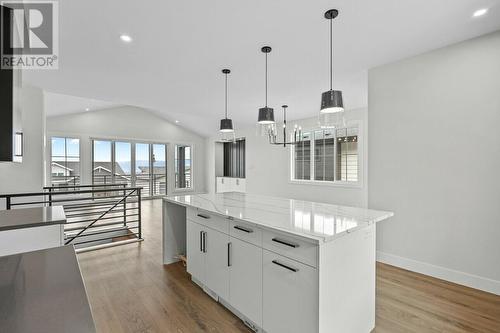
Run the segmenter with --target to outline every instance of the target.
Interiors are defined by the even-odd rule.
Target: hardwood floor
[[[166,266],[162,266],[161,225],[161,200],[143,201],[143,230],[145,241],[96,251],[77,254],[89,297],[98,332],[251,332],[232,314],[214,301],[192,282],[180,263]],[[398,332],[476,332],[487,333],[500,332],[500,297],[379,263],[377,267],[377,312],[375,333]]]

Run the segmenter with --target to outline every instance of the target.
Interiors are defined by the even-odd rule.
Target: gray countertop
[[[14,333],[19,332],[60,333],[58,332],[84,333],[95,332],[95,327],[75,252],[72,245],[1,257],[0,258],[0,332]]]
[[[0,231],[24,228],[66,223],[66,217],[62,206],[51,206],[49,207],[39,207],[5,210],[0,210]]]

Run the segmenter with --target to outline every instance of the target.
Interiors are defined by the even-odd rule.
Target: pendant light
[[[262,125],[270,125],[275,123],[274,116],[274,112],[273,108],[268,107],[267,102],[268,74],[267,65],[268,63],[267,58],[272,49],[268,46],[265,46],[261,48],[261,50],[265,55],[265,107],[259,109],[258,119],[258,123]]]
[[[338,15],[339,11],[335,9],[331,9],[325,12],[324,17],[330,21],[330,90],[322,93],[320,113],[336,113],[344,111],[342,95],[342,92],[338,90],[333,90],[333,21]]]
[[[230,133],[234,132],[232,120],[227,117],[227,94],[227,77],[231,70],[227,69],[223,69],[222,72],[225,76],[225,118],[220,120],[220,132],[223,133]]]

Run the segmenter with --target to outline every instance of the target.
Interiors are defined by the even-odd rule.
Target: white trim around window
[[[364,184],[364,178],[365,156],[364,152],[365,146],[365,134],[362,121],[360,120],[348,122],[346,128],[351,128],[356,127],[358,130],[357,138],[358,145],[357,149],[358,161],[358,170],[357,181],[344,181],[336,180],[332,181],[318,180],[314,180],[315,174],[314,139],[314,132],[316,131],[325,130],[320,128],[314,128],[304,129],[302,133],[311,133],[310,164],[310,179],[302,180],[293,178],[295,174],[295,158],[294,154],[295,150],[294,145],[290,146],[289,157],[288,179],[290,184],[301,185],[326,186],[329,187],[352,188],[363,188]],[[335,145],[334,151],[335,159],[337,158],[337,145]],[[334,169],[334,176],[336,179],[337,170]],[[336,159],[333,167],[337,168]],[[335,139],[337,139],[337,135],[335,133]]]

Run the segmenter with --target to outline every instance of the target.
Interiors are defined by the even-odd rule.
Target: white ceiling
[[[253,124],[257,117],[257,109],[264,105],[264,57],[259,48],[266,44],[274,47],[269,59],[270,89],[269,105],[278,109],[283,102],[289,105],[289,117],[297,119],[318,114],[321,92],[328,90],[328,22],[322,17],[325,9],[338,8],[341,14],[335,21],[335,88],[343,90],[346,109],[367,106],[367,69],[500,29],[500,8],[498,0],[339,0],[332,1],[264,0],[243,1],[239,0],[128,1],[118,0],[86,0],[82,1],[60,1],[60,70],[26,71],[27,80],[52,92],[79,96],[121,104],[141,106],[155,111],[170,120],[179,119],[183,125],[205,135],[216,134],[219,119],[223,116],[224,81],[221,69],[228,66],[231,70],[229,85],[229,112],[237,128]],[[479,18],[472,18],[472,12],[483,7],[491,8],[488,14]],[[124,44],[119,37],[124,32],[134,38],[131,44]]]
[[[93,99],[73,96],[48,92],[45,92],[44,96],[45,108],[47,117],[67,114],[85,112],[94,111],[116,107],[121,106],[120,104],[112,103]]]

